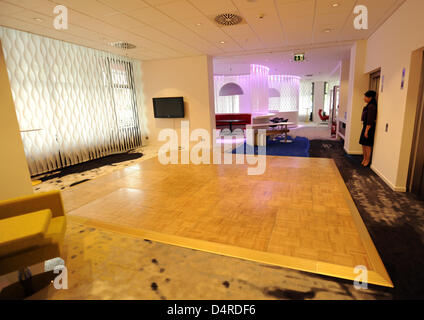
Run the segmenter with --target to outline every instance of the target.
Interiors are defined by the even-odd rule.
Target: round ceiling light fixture
[[[242,95],[244,94],[243,90],[238,84],[231,82],[226,84],[220,89],[219,94],[219,96],[229,96]]]
[[[110,43],[111,46],[116,48],[126,50],[135,49],[136,47],[136,46],[130,43],[124,42],[118,41],[120,42],[114,42]]]
[[[219,24],[225,26],[231,26],[239,24],[243,21],[242,17],[238,15],[230,13],[223,13],[225,14],[221,14],[215,17],[215,21]]]

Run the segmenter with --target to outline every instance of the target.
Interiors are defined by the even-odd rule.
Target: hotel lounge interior
[[[361,300],[424,299],[424,37],[423,0],[0,0],[0,300]]]

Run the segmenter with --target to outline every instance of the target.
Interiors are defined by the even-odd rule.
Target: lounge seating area
[[[228,128],[232,133],[233,129],[235,129],[239,128],[244,130],[246,127],[246,125],[250,125],[252,122],[252,115],[250,114],[216,114],[216,125],[217,129],[221,129]]]

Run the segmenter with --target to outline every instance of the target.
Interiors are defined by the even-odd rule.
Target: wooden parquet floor
[[[136,165],[76,186],[63,192],[65,208],[70,218],[91,226],[97,226],[128,234],[133,234],[161,242],[320,274],[353,280],[358,276],[353,269],[357,266],[365,266],[368,270],[368,283],[391,287],[392,283],[373,243],[333,160],[323,159],[278,157],[267,157],[267,169],[263,175],[251,176],[247,174],[248,165],[161,165],[156,157]]]

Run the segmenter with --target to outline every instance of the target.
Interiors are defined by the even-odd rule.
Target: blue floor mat
[[[292,140],[294,142],[286,144],[279,142],[284,139],[277,139],[275,142],[269,139],[267,140],[266,155],[271,156],[282,156],[305,157],[309,157],[310,142],[307,138],[301,137],[297,137],[293,140],[290,136],[288,140]],[[246,141],[245,143],[232,151],[233,154],[239,153],[240,154],[258,154],[258,147],[248,146],[246,152]]]

